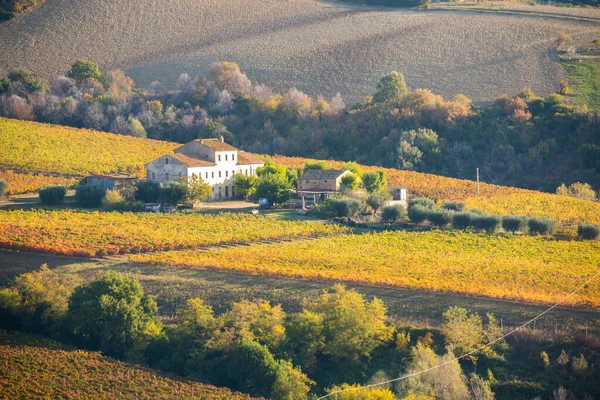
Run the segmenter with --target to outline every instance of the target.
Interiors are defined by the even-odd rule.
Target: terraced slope
[[[251,400],[250,396],[232,392],[228,390],[191,381],[168,378],[154,371],[117,361],[94,352],[68,350],[53,342],[34,338],[24,335],[10,334],[0,331],[0,398],[13,399],[48,399],[52,398],[87,399],[115,398],[124,399],[177,399],[234,400]]]
[[[411,87],[425,87],[446,96],[463,93],[477,101],[490,100],[505,92],[512,93],[529,86],[537,93],[546,94],[556,89],[561,76],[560,66],[553,60],[558,32],[567,31],[574,37],[595,37],[599,23],[572,19],[546,18],[473,12],[388,10],[306,0],[200,0],[196,1],[152,0],[48,0],[42,7],[30,14],[0,25],[0,68],[23,66],[47,75],[62,74],[77,57],[97,60],[105,68],[119,67],[127,70],[141,87],[157,79],[167,86],[173,86],[180,72],[203,73],[213,61],[234,60],[255,79],[283,90],[295,86],[312,94],[334,95],[339,90],[348,101],[357,101],[370,94],[380,75],[395,69],[404,71]]]

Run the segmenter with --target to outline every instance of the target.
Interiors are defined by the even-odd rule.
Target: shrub
[[[596,225],[586,224],[580,224],[578,227],[578,234],[580,238],[587,240],[595,240],[600,239],[600,226]]]
[[[435,204],[434,200],[429,198],[414,198],[408,200],[408,205],[409,209],[412,207],[417,205],[421,206],[425,208],[432,208],[436,205]]]
[[[335,199],[332,199],[329,204],[333,212],[336,217],[349,217],[356,216],[360,210],[361,204],[358,200],[354,199],[346,198],[339,198]]]
[[[4,179],[0,179],[0,199],[4,198],[6,196],[8,189],[8,182]]]
[[[89,184],[85,184],[77,187],[76,190],[76,199],[78,204],[82,207],[89,208],[100,207],[102,204],[102,200],[105,195],[105,190],[98,186]]]
[[[108,209],[114,210],[120,207],[125,201],[124,197],[120,194],[118,190],[107,190],[104,198],[102,202],[103,206]]]
[[[485,231],[489,233],[493,233],[493,232],[497,231],[500,226],[501,220],[500,216],[494,215],[479,215],[475,214],[471,219],[471,226],[475,229],[481,231]]]
[[[561,352],[561,353],[557,359],[557,363],[562,366],[564,366],[568,364],[570,359],[568,355],[565,351],[564,348]]]
[[[159,198],[160,184],[156,182],[152,181],[141,181],[136,184],[135,196],[134,194],[136,200],[145,202],[146,203],[152,203],[157,202]]]
[[[153,298],[146,295],[139,281],[135,278],[125,276],[111,271],[89,283],[77,287],[69,300],[67,316],[68,327],[73,336],[75,342],[94,350],[100,350],[111,356],[120,357],[131,354],[133,350],[137,349],[152,336],[157,336],[160,332],[160,325],[156,318],[157,306]]]
[[[39,196],[41,204],[50,206],[59,204],[63,202],[66,194],[66,189],[62,186],[51,186],[40,189]]]
[[[243,339],[240,342],[230,353],[227,367],[228,375],[228,384],[232,389],[241,391],[249,394],[253,396],[269,397],[271,389],[276,380],[277,372],[277,363],[267,347],[251,340]]]
[[[455,229],[465,230],[466,229],[470,226],[473,214],[468,212],[459,212],[452,215],[452,227]]]
[[[588,367],[588,363],[585,359],[583,355],[581,353],[579,357],[574,356],[572,360],[572,364],[571,364],[574,371],[579,372],[585,371]]]
[[[546,369],[550,367],[550,360],[548,355],[547,352],[543,351],[540,353],[540,357],[543,365]]]
[[[378,192],[374,193],[372,193],[368,198],[366,202],[370,207],[372,207],[375,212],[376,212],[382,207],[387,204],[388,200],[388,196],[382,193]]]
[[[406,212],[405,208],[398,204],[396,205],[392,205],[383,207],[382,210],[381,217],[382,221],[392,223],[397,221],[401,219],[405,216]]]
[[[507,215],[502,218],[502,227],[505,231],[509,231],[513,233],[519,231],[523,232],[526,231],[528,223],[527,218],[523,216],[517,216]]]
[[[435,226],[441,228],[448,225],[452,222],[452,213],[448,211],[444,210],[433,210],[427,213],[427,219]]]
[[[442,206],[442,208],[447,210],[459,212],[465,210],[465,205],[463,202],[453,201],[446,201]]]
[[[418,224],[426,220],[428,216],[428,211],[430,210],[420,205],[415,205],[408,208],[408,216],[411,221],[416,224]]]
[[[159,190],[159,198],[160,202],[168,205],[175,206],[180,203],[184,201],[187,196],[189,192],[188,186],[184,183],[178,182],[174,182],[166,185],[161,186]]]
[[[556,231],[556,223],[554,220],[544,217],[538,217],[529,219],[528,224],[529,230],[532,234],[547,235],[553,235]]]

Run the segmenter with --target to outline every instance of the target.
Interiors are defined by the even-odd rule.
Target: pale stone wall
[[[166,155],[146,165],[146,179],[161,183],[170,183],[175,182],[187,176],[187,166],[183,163],[175,159],[171,155]]]

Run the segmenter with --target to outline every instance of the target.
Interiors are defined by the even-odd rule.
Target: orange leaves
[[[15,195],[35,192],[44,187],[58,185],[69,187],[76,185],[79,179],[59,176],[46,176],[42,174],[26,173],[19,173],[8,170],[9,171],[0,171],[0,179],[5,179],[8,183],[8,195]]]
[[[403,232],[329,237],[308,241],[197,251],[181,251],[131,256],[132,261],[242,271],[248,273],[368,283],[509,299],[540,303],[553,303],[561,299],[594,274],[600,261],[600,242],[562,241],[539,237],[488,235],[451,231],[432,231],[417,233]],[[584,290],[569,298],[566,303],[572,305],[600,307],[600,281],[595,281]]]
[[[82,399],[99,398],[126,398],[130,399],[149,398],[195,398],[209,400],[251,400],[250,396],[232,392],[228,390],[191,381],[168,378],[155,371],[130,365],[92,352],[59,349],[57,344],[32,342],[15,335],[0,334],[0,383],[3,398],[29,398],[33,397]],[[21,345],[19,341],[24,341],[27,345]]]
[[[0,247],[48,253],[88,257],[167,250],[185,249],[206,246],[241,243],[335,234],[346,232],[345,228],[334,225],[306,222],[279,221],[272,218],[255,216],[247,214],[221,214],[217,215],[197,214],[169,214],[67,211],[0,211]]]

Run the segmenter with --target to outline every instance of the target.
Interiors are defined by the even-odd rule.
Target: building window
[[[153,171],[152,176],[152,180],[155,180],[155,174]]]
[[[167,173],[165,173],[165,180],[168,181],[169,181],[169,174]]]
[[[225,198],[228,198],[229,196],[229,188],[227,185],[225,188]]]
[[[169,159],[167,158],[165,158],[165,164],[169,164]]]
[[[221,155],[218,155],[218,160],[220,163],[221,159]]]
[[[231,188],[232,197],[235,197],[235,188],[233,185]]]
[[[180,181],[182,177],[182,173],[180,172],[179,172],[179,179]]]
[[[205,175],[206,179],[208,179],[209,175],[207,171]]]
[[[225,176],[228,177],[229,175],[228,171],[225,171]]]
[[[244,171],[246,176],[248,176],[248,170],[246,170]]]
[[[228,161],[228,156],[226,153],[225,157],[225,161]]]
[[[212,173],[212,178],[216,177],[214,175],[214,170]]]
[[[235,161],[235,154],[232,154],[232,161]]]
[[[221,171],[218,171],[218,177],[221,178]]]

